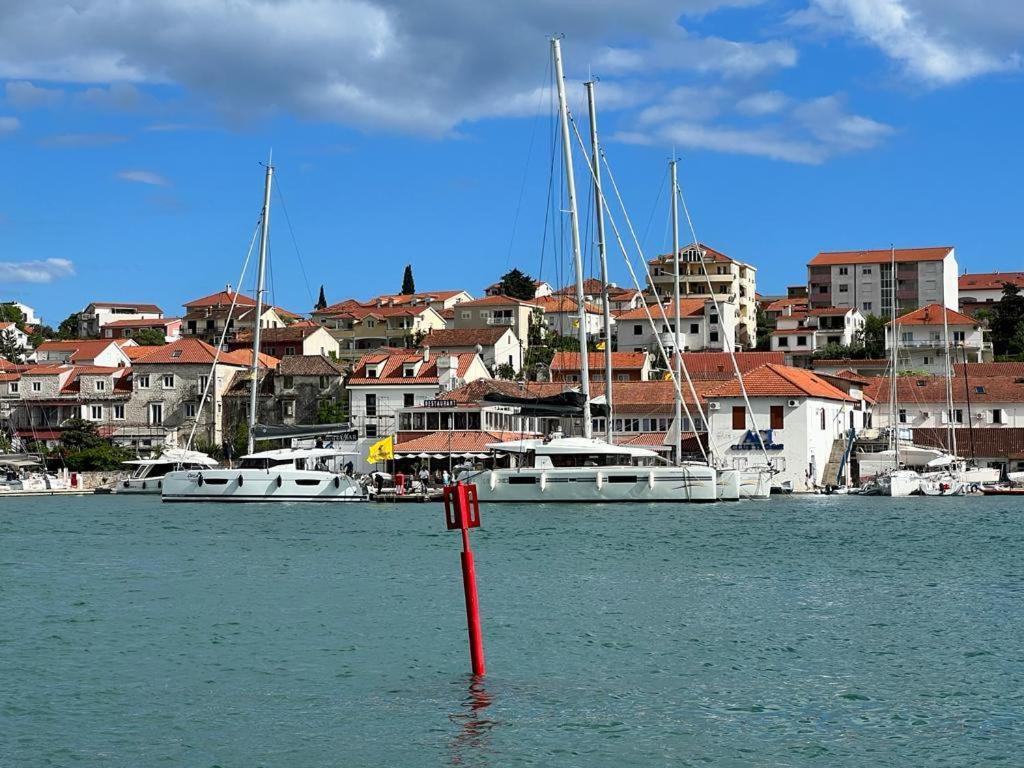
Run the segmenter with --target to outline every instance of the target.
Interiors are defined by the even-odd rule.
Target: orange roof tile
[[[967,325],[974,326],[978,325],[978,321],[968,316],[939,304],[935,303],[925,306],[899,317],[896,322],[898,326],[921,325],[943,325],[943,310],[946,312],[946,325]],[[892,325],[891,321],[886,325]]]
[[[437,360],[439,356],[431,356],[428,361],[423,361],[423,353],[389,350],[385,352],[377,352],[365,355],[356,363],[348,383],[352,385],[409,384],[433,384],[438,382]],[[456,355],[458,363],[457,376],[462,377],[468,372],[469,367],[477,357],[476,353],[463,353]],[[403,375],[405,363],[420,363],[416,375],[409,377]],[[374,377],[367,377],[367,365],[384,364],[378,375]]]
[[[160,364],[191,364],[212,365],[217,350],[212,346],[195,337],[186,337],[163,346],[152,347],[149,353],[133,361],[133,365]],[[251,365],[251,351],[240,350],[235,352],[220,352],[219,363],[234,365],[245,366]],[[261,354],[262,364],[276,367],[277,359]]]
[[[648,354],[644,352],[617,351],[612,353],[612,369],[616,370],[643,369],[648,359]],[[579,352],[563,351],[557,351],[550,364],[551,371],[579,371],[581,366],[581,357]],[[603,369],[605,362],[605,352],[588,352],[588,363],[592,371]]]
[[[683,352],[682,359],[692,379],[717,380],[724,380],[734,378],[735,372],[729,353],[725,352]],[[783,365],[785,360],[785,354],[781,352],[739,352],[735,354],[736,363],[741,373],[745,373],[768,363]]]
[[[879,249],[875,250],[821,252],[809,261],[808,266],[815,266],[859,264],[891,263],[894,254],[891,249]],[[942,261],[953,249],[950,245],[940,247],[908,248],[895,249],[895,259],[896,263],[926,261]]]
[[[256,302],[253,298],[233,290],[231,291],[224,290],[187,302],[183,306],[187,308],[193,308],[215,306],[230,306],[233,302],[238,306],[255,306]]]
[[[706,299],[681,299],[679,305],[679,313],[681,317],[692,317],[704,314]],[[616,321],[624,321],[647,320],[647,311],[642,306],[619,313],[615,317]],[[657,323],[662,322],[662,313],[657,304],[648,306],[651,315]],[[665,316],[670,320],[675,316],[674,305],[670,302],[663,305]]]
[[[854,399],[816,374],[808,370],[775,364],[767,364],[744,374],[743,381],[749,397],[778,397],[803,396],[842,401],[854,401]],[[708,394],[708,397],[742,397],[742,391],[738,381],[733,380],[723,383],[716,389]]]
[[[961,378],[954,380],[952,388],[953,402],[966,403],[969,397],[971,404],[986,403],[1024,403],[1024,378],[1017,376],[987,376],[983,378],[971,378],[966,382]],[[947,379],[943,376],[898,376],[896,380],[898,402],[905,404],[936,403],[945,404],[947,395],[946,388]],[[880,403],[890,402],[891,385],[889,376],[877,376],[865,389],[865,393]]]
[[[537,300],[525,301],[515,298],[503,295],[496,295],[481,298],[466,302],[462,302],[458,305],[459,309],[472,307],[493,306],[529,306],[533,307],[537,306]]]
[[[959,276],[959,290],[1001,290],[1004,283],[1009,283],[1024,289],[1024,272],[993,272],[989,273],[966,273]]]
[[[547,313],[573,313],[578,312],[578,304],[575,298],[563,295],[553,295],[536,298],[532,303],[537,306],[541,307]],[[586,312],[593,314],[600,314],[602,309],[589,302],[584,302]]]

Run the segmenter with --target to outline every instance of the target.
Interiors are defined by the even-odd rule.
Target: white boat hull
[[[896,497],[907,497],[921,493],[922,478],[917,472],[910,470],[897,470],[878,476],[862,490],[862,495],[874,495]]]
[[[740,490],[741,486],[741,474],[740,470],[733,468],[723,468],[717,470],[718,474],[717,479],[717,495],[719,500],[728,501],[735,501],[739,500],[741,494]]]
[[[302,470],[286,467],[268,469],[220,469],[175,471],[164,476],[162,484],[162,500],[173,502],[203,501],[224,502],[337,502],[366,500],[367,496],[364,490],[356,481],[344,475],[324,471]]]
[[[746,469],[740,470],[740,480],[739,493],[742,498],[769,498],[771,490],[771,486],[772,474],[770,470],[764,468],[754,469]]]
[[[157,478],[133,479],[127,479],[118,483],[114,491],[115,494],[125,494],[132,495],[136,494],[159,495],[162,490],[162,485],[163,477]]]
[[[476,484],[478,497],[483,502],[554,503],[696,502],[713,502],[717,500],[716,471],[705,465],[686,465],[679,467],[613,467],[517,468],[463,472],[458,479]]]

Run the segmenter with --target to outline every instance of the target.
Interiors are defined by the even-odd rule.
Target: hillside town
[[[55,455],[79,469],[104,469],[122,460],[188,445],[222,459],[245,452],[247,405],[255,382],[261,424],[347,424],[345,439],[370,443],[391,436],[396,463],[444,465],[487,454],[489,443],[582,430],[571,418],[528,415],[494,397],[542,398],[581,387],[580,321],[585,317],[591,397],[614,403],[611,421],[595,413],[592,430],[621,445],[649,448],[670,460],[694,456],[711,444],[736,467],[752,460],[755,446],[767,451],[779,476],[803,491],[829,484],[854,440],[869,442],[893,422],[892,392],[900,398],[895,427],[908,430],[916,444],[940,447],[952,428],[962,455],[979,465],[1014,473],[1024,466],[1024,272],[961,272],[953,246],[818,253],[807,262],[806,280],[773,297],[757,292],[757,266],[696,242],[650,261],[644,290],[586,279],[581,312],[576,285],[552,285],[514,269],[478,293],[456,286],[419,291],[407,266],[400,292],[328,302],[323,286],[316,305],[306,310],[263,304],[230,286],[182,302],[180,311],[167,312],[141,295],[118,301],[92,300],[51,329],[31,306],[12,299],[0,306],[0,412],[6,449]],[[683,417],[674,418],[672,369],[678,352],[687,382]],[[680,277],[680,305],[672,300],[677,258]],[[261,350],[253,365],[253,333],[259,325]],[[78,450],[83,431],[93,436],[90,450]],[[898,346],[896,382],[891,381],[893,345]],[[602,319],[606,306],[610,317],[610,339]],[[674,456],[677,433],[684,456]],[[677,316],[681,349],[675,350]]]

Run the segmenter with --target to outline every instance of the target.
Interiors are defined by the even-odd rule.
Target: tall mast
[[[257,279],[256,300],[253,337],[253,351],[251,373],[251,387],[249,409],[249,424],[247,445],[249,454],[254,451],[255,439],[254,431],[257,423],[259,353],[261,340],[261,319],[265,287],[266,258],[268,245],[271,192],[273,171],[272,152],[266,167],[264,199],[261,228]]]
[[[595,81],[591,80],[585,83],[587,93],[590,124],[590,133],[592,156],[592,168],[596,213],[596,229],[602,287],[603,324],[605,345],[604,355],[605,371],[605,393],[607,413],[606,424],[606,439],[609,444],[613,443],[613,377],[611,325],[608,284],[609,278],[607,265],[604,212],[600,170],[600,151],[598,139],[596,108],[594,92]]]
[[[943,336],[946,380],[948,438],[947,445],[952,456],[957,457],[957,448],[955,426],[953,420],[953,386],[952,382],[953,370],[951,355],[953,348],[949,338],[948,315],[947,308],[943,302],[941,309],[943,316]]]
[[[890,384],[890,437],[892,449],[894,453],[894,468],[899,470],[899,439],[897,423],[898,407],[897,397],[898,393],[897,381],[898,367],[898,334],[896,300],[897,276],[896,261],[894,244],[891,244],[891,305],[890,309],[892,334],[892,354]]]
[[[677,163],[674,155],[669,164],[670,169],[672,236],[674,268],[673,294],[674,302],[673,320],[674,324],[674,365],[673,374],[677,383],[674,398],[674,413],[676,428],[674,448],[677,466],[681,464],[682,448],[682,398],[680,381],[682,374],[680,312],[681,291],[680,284],[680,254],[677,191]]]
[[[579,313],[579,339],[581,370],[581,386],[584,402],[582,417],[584,438],[592,438],[592,427],[590,415],[590,390],[586,319],[581,248],[569,124],[569,115],[565,91],[563,66],[559,38],[553,36],[551,43],[559,104],[561,132],[565,169],[574,265],[576,281],[576,296]]]

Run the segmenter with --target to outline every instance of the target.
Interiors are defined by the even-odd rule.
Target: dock
[[[376,493],[371,497],[373,501],[380,503],[416,503],[439,502],[443,500],[443,489],[430,490],[425,492],[409,492],[402,494],[395,493],[393,490],[384,489],[383,491]]]

